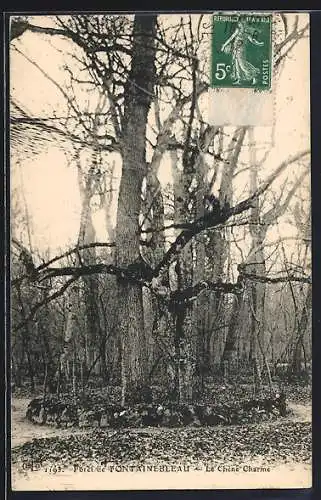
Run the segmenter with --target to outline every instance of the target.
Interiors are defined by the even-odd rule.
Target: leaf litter
[[[97,429],[90,431],[84,435],[75,435],[37,439],[12,449],[12,462],[19,468],[26,468],[35,462],[44,465],[56,465],[60,463],[75,463],[84,465],[94,462],[102,463],[111,462],[116,464],[135,463],[147,463],[174,462],[178,463],[221,462],[227,464],[240,465],[247,460],[269,464],[278,463],[309,463],[311,459],[311,423],[282,421],[260,425],[250,425],[185,428],[172,429],[168,428],[155,429],[151,428],[139,432],[132,429],[120,429],[116,431]]]

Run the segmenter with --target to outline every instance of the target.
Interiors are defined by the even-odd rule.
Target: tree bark
[[[309,320],[309,313],[311,309],[312,303],[312,288],[313,287],[309,286],[304,303],[299,322],[298,322],[296,339],[293,351],[291,364],[289,366],[289,377],[300,374],[302,370],[302,353],[304,344],[303,339],[306,332]]]
[[[126,267],[139,259],[140,253],[139,215],[141,210],[141,196],[143,180],[146,174],[146,131],[147,119],[153,93],[155,78],[155,51],[154,40],[156,32],[156,16],[146,16],[136,15],[134,20],[131,68],[125,90],[122,142],[122,157],[123,161],[118,203],[116,231],[116,261],[118,266]],[[122,380],[126,385],[127,391],[144,383],[146,375],[146,342],[144,328],[142,288],[138,285],[118,278],[117,284],[118,290],[118,330],[120,338]]]
[[[250,283],[250,289],[251,297],[250,301],[251,305],[251,335],[250,360],[253,366],[255,391],[261,391],[262,379],[261,375],[264,357],[264,323],[265,283],[254,282]],[[251,259],[251,263],[247,265],[247,271],[261,276],[265,276],[266,272],[265,258],[263,246],[266,235],[266,227],[260,224],[260,207],[259,200],[256,199],[251,210],[251,220],[250,231],[252,238],[252,248],[250,253]],[[254,132],[252,128],[249,129],[250,155],[250,162],[251,166],[250,177],[250,187],[252,193],[256,191],[258,187],[257,185],[258,181]]]
[[[237,350],[238,345],[239,333],[241,328],[242,322],[242,316],[245,296],[243,290],[242,294],[235,297],[233,297],[233,304],[232,309],[231,318],[229,322],[228,331],[222,357],[222,364],[226,363],[228,371],[229,372],[234,369],[237,361],[238,349]]]

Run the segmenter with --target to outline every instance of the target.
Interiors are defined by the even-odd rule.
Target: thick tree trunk
[[[155,54],[154,39],[156,31],[156,16],[146,16],[136,15],[134,20],[133,43],[131,69],[125,91],[125,108],[123,120],[122,149],[123,166],[119,193],[116,232],[116,260],[118,266],[126,267],[139,259],[140,254],[139,239],[140,241],[139,216],[141,209],[141,196],[143,180],[146,174],[146,163],[145,156],[147,119],[154,87],[155,75]],[[117,281],[118,293],[118,331],[120,336],[122,381],[126,386],[127,391],[144,383],[146,375],[146,343],[144,326],[142,289],[139,284],[120,279]]]
[[[173,315],[175,332],[174,333],[175,365],[175,391],[178,402],[183,403],[192,400],[195,348],[195,342],[193,338],[194,321],[193,312],[193,304],[188,305],[181,305],[175,310]],[[193,177],[193,169],[190,170],[191,166],[183,160],[183,172],[177,169],[177,155],[172,155],[173,164],[172,162],[174,185],[174,223],[178,224],[186,222],[191,218],[187,206],[190,198],[189,187]],[[193,284],[193,267],[192,244],[188,244],[178,255],[175,267],[176,283],[177,289],[182,290]]]
[[[161,185],[157,177],[158,168],[161,160],[162,153],[158,154],[155,153],[149,169],[146,180],[146,193],[143,212],[143,229],[153,231],[147,234],[147,238],[148,246],[144,250],[144,257],[154,269],[165,253],[165,237],[162,229],[165,225],[164,220],[164,205]],[[149,376],[155,374],[159,377],[159,381],[165,381],[166,377],[165,365],[168,360],[159,346],[158,337],[166,335],[166,328],[168,320],[168,313],[161,311],[159,301],[156,297],[148,288],[143,291],[144,317],[144,325],[147,338],[147,347],[148,369]],[[158,286],[164,286],[168,285],[168,276],[165,272],[158,284]]]
[[[192,343],[193,325],[193,312],[191,306],[180,305],[174,314],[175,320],[175,335],[174,339],[176,366],[176,384],[177,398],[179,403],[185,403],[191,401],[193,390],[193,377],[195,369],[194,356]],[[182,255],[180,255],[176,266],[177,270],[179,288],[183,289],[191,284],[192,270],[189,268],[192,260],[184,250]]]

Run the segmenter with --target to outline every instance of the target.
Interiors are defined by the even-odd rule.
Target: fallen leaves
[[[12,459],[17,465],[27,467],[31,463],[36,462],[45,465],[64,463],[70,463],[85,464],[92,461],[100,463],[111,462],[115,463],[150,462],[154,463],[165,462],[197,463],[206,461],[240,464],[247,460],[269,464],[277,462],[311,462],[311,427],[310,423],[294,422],[279,422],[260,425],[248,425],[224,427],[202,428],[157,429],[139,430],[126,429],[118,430],[113,432],[105,430],[97,429],[90,432],[85,436],[58,437],[43,439],[36,439],[12,450]]]

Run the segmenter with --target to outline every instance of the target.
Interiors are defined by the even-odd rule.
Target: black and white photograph
[[[57,14],[9,14],[8,64],[10,205],[10,403],[11,481],[13,491],[114,490],[171,490],[312,488],[312,318],[310,115],[310,21],[308,12],[252,12],[160,13],[154,12],[90,13],[78,12]]]

